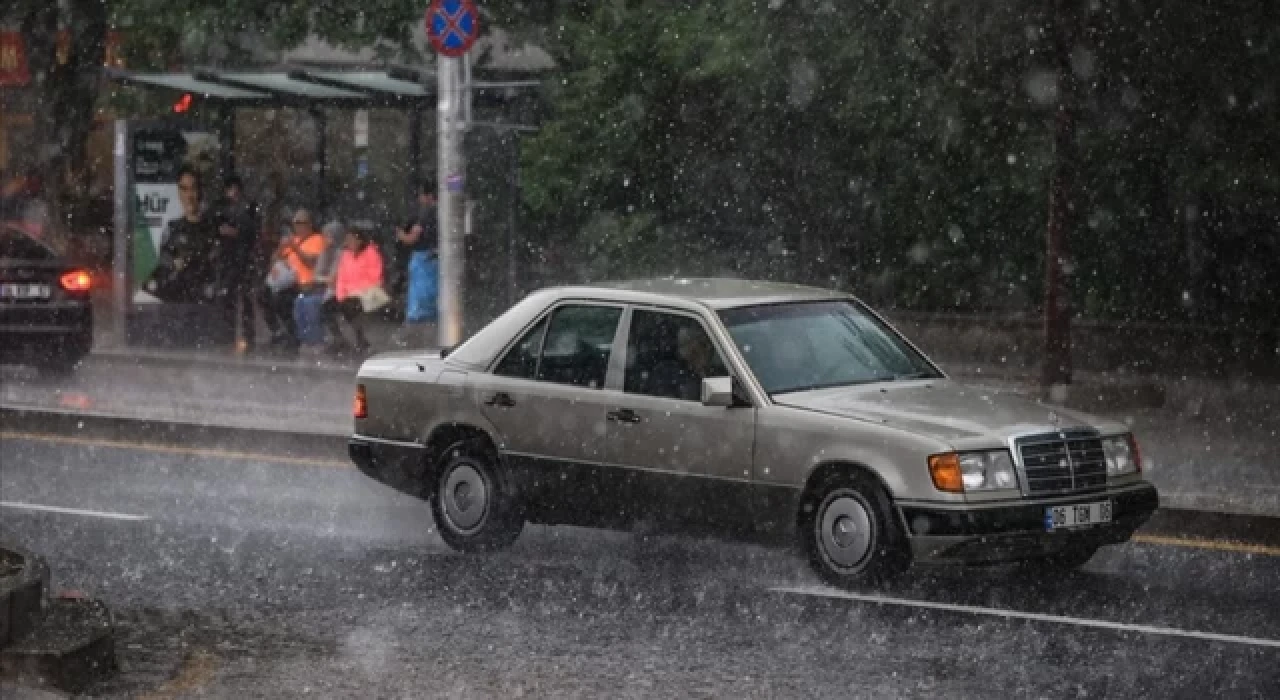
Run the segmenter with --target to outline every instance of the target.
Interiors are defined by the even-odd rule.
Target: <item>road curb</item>
[[[0,649],[6,649],[13,643],[27,636],[35,627],[40,619],[50,576],[48,566],[41,557],[14,545],[0,543],[0,560],[13,567],[9,572],[0,571]]]
[[[115,669],[114,632],[110,613],[103,603],[87,599],[48,599],[49,567],[42,557],[15,545],[0,543],[0,561],[6,565],[0,572],[0,682],[54,688],[66,692],[76,692]]]
[[[38,626],[22,640],[0,652],[0,678],[39,687],[51,687],[65,692],[78,693],[95,681],[103,680],[117,669],[114,641],[114,624],[108,608],[100,601],[56,599],[50,602]]]
[[[340,365],[323,362],[289,359],[272,359],[264,357],[222,357],[214,355],[189,355],[160,353],[141,350],[95,350],[85,359],[86,363],[137,368],[158,368],[187,369],[196,367],[264,374],[271,376],[335,378],[347,378],[354,379],[358,369],[356,365]]]
[[[320,433],[264,427],[250,428],[101,414],[93,414],[33,408],[0,406],[0,428],[16,433],[47,434],[67,437],[128,442],[145,442],[176,447],[234,449],[286,454],[292,457],[346,460],[348,433]]]

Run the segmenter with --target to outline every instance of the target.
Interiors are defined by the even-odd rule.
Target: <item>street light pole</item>
[[[466,165],[464,149],[466,107],[469,100],[469,85],[464,84],[464,63],[466,56],[452,57],[442,55],[437,58],[438,212],[440,277],[439,282],[439,344],[441,348],[449,348],[461,342],[463,334],[463,310],[462,285],[465,262],[465,197]]]

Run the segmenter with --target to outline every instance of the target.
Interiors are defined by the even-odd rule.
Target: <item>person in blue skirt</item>
[[[408,250],[405,327],[396,338],[404,345],[408,334],[438,320],[439,262],[439,233],[436,204],[435,184],[428,180],[423,183],[418,198],[416,215],[408,225],[396,231],[397,241]]]

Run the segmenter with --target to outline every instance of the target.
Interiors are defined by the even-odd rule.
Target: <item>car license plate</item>
[[[1089,503],[1047,507],[1045,511],[1045,525],[1046,531],[1084,527],[1101,524],[1111,523],[1113,514],[1113,504],[1110,500]]]
[[[23,300],[38,299],[48,299],[50,296],[50,286],[46,284],[8,283],[4,284],[0,284],[0,298],[7,299]]]

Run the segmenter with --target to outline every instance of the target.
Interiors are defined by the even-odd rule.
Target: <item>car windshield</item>
[[[734,341],[762,386],[769,395],[874,382],[939,377],[940,373],[918,352],[862,306],[848,301],[830,301],[752,306],[722,311],[720,315]]]

